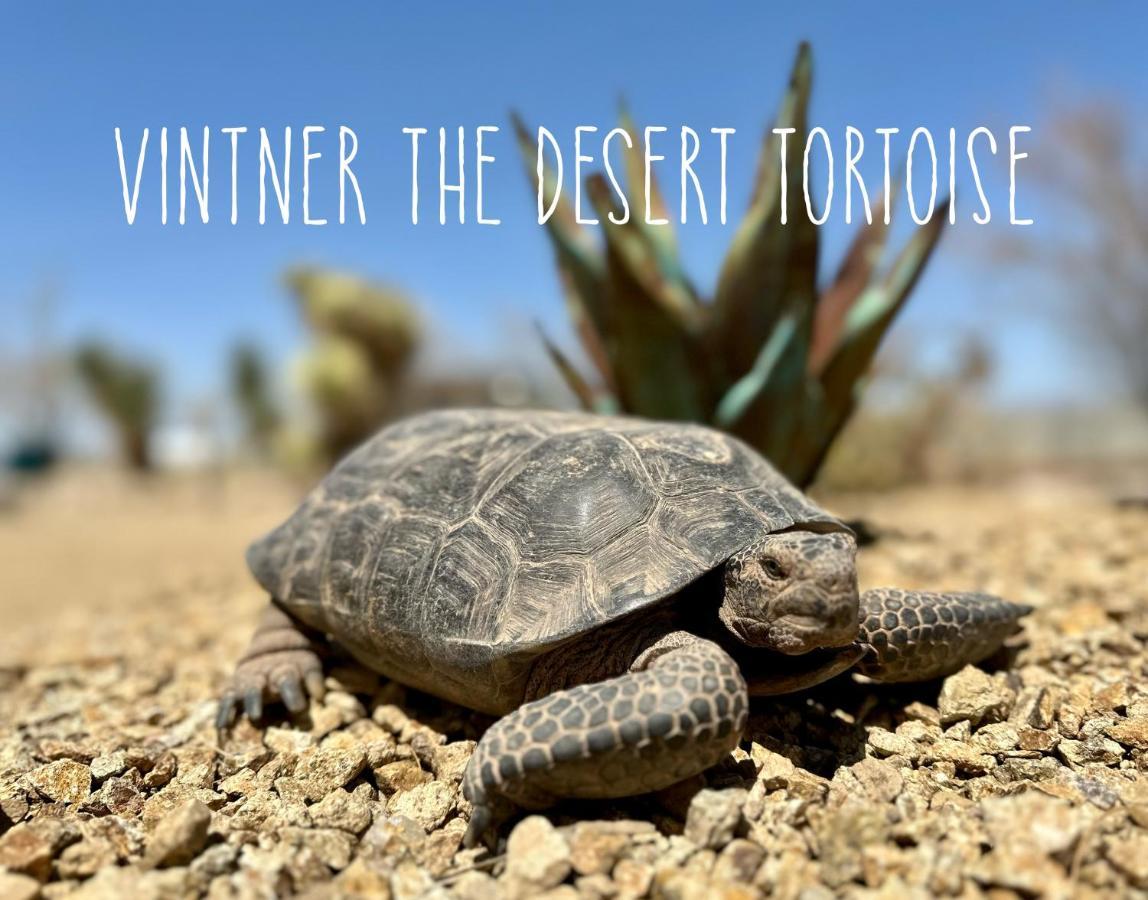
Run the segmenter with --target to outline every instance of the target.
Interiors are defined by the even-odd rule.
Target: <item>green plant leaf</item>
[[[584,409],[591,411],[601,411],[601,406],[616,407],[616,403],[611,399],[605,403],[566,355],[554,344],[539,323],[536,328],[547,352],[568,386],[575,395]]]
[[[884,222],[884,197],[880,196],[872,211],[872,221],[860,229],[849,249],[832,283],[819,297],[816,308],[808,367],[810,375],[819,376],[827,364],[839,342],[845,320],[855,302],[870,283],[884,251],[890,227]]]
[[[634,227],[610,225],[604,228],[608,276],[605,281],[606,328],[617,382],[618,397],[626,409],[651,418],[704,420],[712,407],[706,392],[709,383],[697,367],[701,358],[691,334],[661,289],[665,287],[651,259],[648,246]],[[602,176],[592,176],[588,181],[588,193],[599,217],[605,221],[610,212],[619,213]]]
[[[817,443],[823,454],[809,464],[815,469],[852,413],[864,378],[884,336],[902,308],[932,255],[944,228],[950,200],[946,199],[938,207],[929,222],[919,227],[900,253],[883,279],[865,290],[852,306],[844,322],[841,339],[819,378],[825,397],[825,419],[820,425]]]
[[[803,208],[801,156],[806,138],[808,105],[812,84],[811,48],[803,42],[798,51],[787,90],[774,127],[791,127],[797,130],[788,137],[786,175],[788,222],[781,224],[780,193],[782,174],[779,157],[780,137],[769,132],[764,140],[752,202],[733,240],[720,274],[714,301],[710,337],[711,352],[723,355],[731,382],[749,370],[775,323],[792,310],[797,310],[799,327],[811,329],[816,290],[818,231]]]
[[[605,316],[603,305],[605,267],[600,250],[586,232],[577,224],[572,206],[564,193],[558,199],[554,214],[544,223],[554,251],[561,277],[568,309],[576,331],[589,358],[606,384],[612,387],[614,376],[612,362],[603,335]],[[512,121],[528,177],[536,191],[538,187],[536,144],[524,122],[516,113],[512,113]],[[544,161],[542,171],[544,203],[553,196],[557,185],[556,174]]]

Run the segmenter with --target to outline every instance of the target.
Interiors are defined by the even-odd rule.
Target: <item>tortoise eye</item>
[[[785,571],[780,563],[775,559],[771,557],[767,557],[762,561],[762,566],[767,575],[771,578],[779,580],[786,577]]]

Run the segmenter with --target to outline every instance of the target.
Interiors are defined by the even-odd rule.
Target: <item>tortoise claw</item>
[[[255,687],[248,689],[244,696],[244,712],[248,719],[253,722],[260,720],[263,714],[263,702],[262,689]]]
[[[293,672],[280,678],[277,684],[278,693],[283,703],[290,712],[296,714],[301,712],[307,708],[308,702],[298,675]]]
[[[218,731],[224,731],[231,725],[234,720],[236,711],[238,706],[238,698],[233,692],[228,691],[221,697],[218,708],[216,718],[216,727]]]

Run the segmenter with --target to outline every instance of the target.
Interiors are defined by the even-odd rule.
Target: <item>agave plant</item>
[[[883,208],[874,210],[872,223],[861,229],[831,282],[818,291],[818,228],[799,212],[782,225],[779,212],[782,173],[776,136],[770,131],[765,138],[749,208],[728,251],[712,298],[704,299],[686,276],[670,226],[650,226],[638,215],[622,225],[609,224],[608,214],[622,215],[602,174],[590,175],[586,189],[602,224],[604,247],[576,223],[572,206],[561,197],[547,225],[573,324],[597,377],[585,375],[543,334],[548,352],[583,406],[600,411],[619,411],[654,418],[705,422],[733,433],[760,450],[799,487],[812,483],[829,449],[854,410],[867,371],[881,341],[912,290],[936,244],[947,212],[947,201],[918,229],[888,268],[878,269],[888,234]],[[791,146],[804,147],[812,76],[811,51],[801,44],[775,126],[795,129]],[[643,163],[640,148],[626,150],[625,165],[631,210],[645,208]],[[535,177],[535,148],[525,124],[515,115],[514,123],[531,178]],[[785,174],[789,198],[802,195],[801,167],[791,165]],[[665,202],[652,178],[649,202],[655,218],[664,218]],[[543,189],[553,197],[554,174],[543,167]],[[624,108],[621,125],[631,134],[636,132]]]

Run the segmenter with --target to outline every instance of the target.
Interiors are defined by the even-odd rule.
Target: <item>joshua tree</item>
[[[159,379],[155,370],[146,365],[117,355],[107,347],[97,343],[87,343],[76,352],[76,369],[92,400],[116,430],[123,460],[128,467],[138,471],[148,471],[151,467],[150,437],[157,417],[159,403]]]
[[[260,351],[252,344],[242,343],[233,348],[230,362],[231,390],[235,404],[243,420],[247,439],[252,449],[261,455],[266,454],[281,418],[273,398],[266,363]]]

